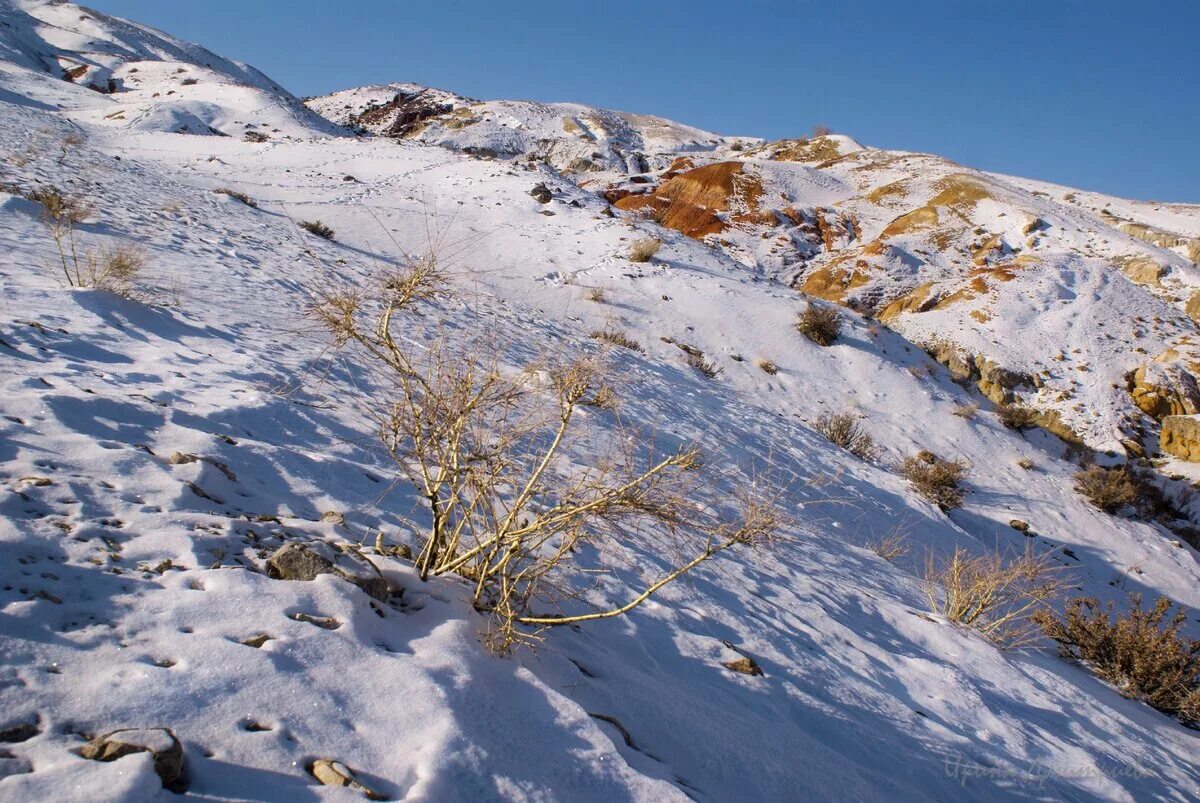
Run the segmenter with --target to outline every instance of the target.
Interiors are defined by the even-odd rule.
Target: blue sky
[[[303,0],[91,0],[96,9],[145,22],[260,68],[298,95],[310,95],[367,83],[414,80],[476,97],[574,101],[664,116],[723,133],[774,138],[801,135],[820,122],[872,145],[938,153],[968,165],[1137,198],[1200,203],[1200,0],[1117,2],[1106,0],[972,0],[860,2],[711,2],[707,0],[537,0],[473,1]]]

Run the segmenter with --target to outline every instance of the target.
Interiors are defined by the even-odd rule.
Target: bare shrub
[[[973,402],[969,402],[956,406],[952,411],[954,415],[966,419],[973,419],[979,408],[978,404]]]
[[[639,342],[629,337],[623,332],[608,329],[593,331],[590,335],[591,338],[623,348],[637,352],[644,352],[643,348]]]
[[[311,313],[331,333],[335,345],[349,348],[372,367],[387,386],[385,395],[366,400],[399,476],[410,483],[425,506],[425,528],[415,562],[422,578],[456,573],[471,585],[475,607],[492,617],[488,645],[501,653],[533,638],[541,628],[619,616],[638,606],[661,588],[728,548],[765,543],[780,523],[773,502],[750,482],[736,505],[719,496],[697,449],[687,448],[659,454],[647,432],[620,429],[604,440],[602,427],[621,427],[617,420],[578,416],[577,409],[611,385],[603,364],[589,360],[549,360],[515,373],[502,369],[495,356],[486,357],[443,340],[412,346],[392,335],[400,317],[418,312],[423,304],[447,292],[435,260],[421,260],[400,273],[385,278],[379,291],[326,291],[319,293]],[[592,570],[577,563],[579,552],[611,554],[613,545],[632,538],[670,563],[626,603],[587,613],[557,615],[537,612],[538,607],[577,598]],[[487,354],[497,354],[496,343],[487,343]],[[614,443],[611,454],[596,445]]]
[[[199,80],[193,77],[189,77],[182,80],[180,85],[186,86],[190,86],[198,84]]]
[[[687,351],[685,354],[685,362],[691,367],[707,378],[712,379],[716,378],[722,371],[714,362],[706,358],[702,352]]]
[[[657,254],[663,244],[660,239],[653,237],[647,237],[636,240],[631,244],[629,252],[629,259],[634,262],[641,263],[647,262]]]
[[[258,208],[258,203],[253,198],[242,192],[226,187],[213,189],[214,193],[228,196],[252,208]]]
[[[778,374],[778,368],[776,364],[771,361],[764,358],[756,360],[756,365],[764,372],[770,375],[774,375]]]
[[[134,298],[136,294],[136,283],[144,267],[145,255],[141,249],[130,245],[118,245],[90,252],[76,268],[72,283],[76,287],[88,287],[113,293],[125,298]]]
[[[1034,556],[1031,551],[1011,561],[996,553],[973,556],[964,549],[956,549],[948,559],[940,561],[931,555],[927,560],[924,579],[927,598],[932,611],[959,625],[972,628],[1002,648],[1011,649],[1029,645],[1039,639],[1040,629],[1033,616],[1062,592],[1061,570],[1043,556]]]
[[[859,417],[851,413],[840,413],[836,414],[824,413],[817,418],[813,425],[815,430],[826,437],[829,441],[859,458],[869,462],[878,459],[880,452],[871,435],[863,429],[859,422]]]
[[[251,130],[244,133],[244,141],[252,143],[264,143],[269,141],[269,136],[262,132]]]
[[[961,506],[966,490],[959,485],[966,476],[967,470],[965,463],[958,461],[946,461],[927,451],[922,451],[916,455],[906,458],[901,468],[901,472],[919,494],[940,507],[944,512]]]
[[[820,306],[810,303],[807,309],[798,316],[795,325],[796,330],[816,344],[823,346],[828,346],[835,342],[841,331],[842,323],[841,316],[831,307]]]
[[[1000,421],[1005,427],[1016,430],[1028,429],[1037,426],[1038,415],[1036,411],[1026,406],[1014,403],[1000,405],[997,412]]]
[[[92,204],[81,196],[63,192],[53,187],[46,186],[34,189],[25,194],[26,199],[43,206],[43,219],[51,228],[72,227],[88,218],[92,213]]]
[[[601,287],[592,287],[587,290],[585,294],[585,298],[590,301],[596,303],[607,303],[607,298],[606,291]]]
[[[1187,620],[1186,610],[1180,608],[1171,616],[1172,603],[1166,596],[1159,599],[1150,611],[1142,611],[1140,595],[1131,594],[1129,614],[1112,617],[1112,602],[1103,608],[1096,598],[1076,597],[1067,602],[1063,619],[1048,610],[1037,613],[1034,618],[1048,637],[1056,641],[1066,656],[1084,662],[1098,676],[1112,684],[1125,696],[1145,701],[1149,705],[1190,725],[1200,724],[1200,642],[1180,634]]]
[[[1093,465],[1074,474],[1076,491],[1086,498],[1095,507],[1107,513],[1115,513],[1125,507],[1134,505],[1138,501],[1139,489],[1137,479],[1128,467],[1122,466],[1109,468]]]
[[[827,136],[831,134],[832,130],[826,125],[822,123],[816,123],[811,130],[811,137],[814,138]]]
[[[26,194],[27,199],[43,205],[43,219],[54,241],[60,258],[59,267],[65,283],[72,287],[101,289],[127,298],[135,297],[135,283],[144,266],[145,260],[144,253],[132,245],[123,245],[89,250],[81,254],[76,237],[76,225],[91,215],[91,204],[79,196],[64,193],[51,187],[43,187]]]
[[[307,232],[323,239],[333,241],[335,233],[331,227],[318,220],[319,221],[304,221],[298,225]]]

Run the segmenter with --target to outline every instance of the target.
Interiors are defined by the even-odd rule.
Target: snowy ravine
[[[1194,800],[1200,797],[1200,734],[1118,692],[1046,645],[1009,653],[929,612],[920,576],[927,554],[1031,548],[1068,568],[1080,592],[1122,604],[1130,591],[1200,609],[1198,553],[1162,526],[1100,513],[1075,492],[1063,442],[1044,432],[1003,428],[992,404],[895,331],[847,310],[845,334],[829,349],[807,342],[791,325],[807,298],[718,248],[620,210],[544,163],[472,156],[438,144],[355,135],[310,110],[260,73],[158,32],[66,3],[0,0],[0,704],[0,767],[0,801],[171,800],[145,751],[104,763],[78,755],[90,736],[125,728],[169,728],[183,745],[187,796],[202,800],[364,800],[360,790],[321,785],[307,769],[315,759],[336,759],[387,800]],[[430,247],[430,231],[452,270],[457,294],[406,330],[406,337],[490,338],[539,350],[595,350],[588,333],[606,327],[626,332],[647,350],[615,354],[624,416],[679,442],[700,442],[712,462],[770,465],[793,521],[768,551],[728,551],[624,617],[550,631],[538,648],[496,658],[479,641],[487,620],[470,606],[470,588],[447,578],[421,582],[409,561],[367,553],[397,593],[384,604],[328,573],[308,583],[269,579],[263,561],[282,544],[308,538],[372,546],[376,532],[415,546],[420,507],[377,446],[371,422],[354,401],[364,368],[334,354],[305,311],[316,287],[365,283],[382,265]],[[82,247],[135,243],[147,253],[147,304],[62,285],[41,207],[23,196],[43,185],[83,194],[94,208],[76,234]],[[894,464],[922,448],[971,464],[965,506],[948,514],[913,493]],[[857,411],[885,454],[870,464],[834,447],[807,425],[820,413]],[[585,600],[596,607],[622,602],[643,584],[635,570],[608,576]],[[633,542],[619,563],[658,575],[668,560]],[[706,380],[665,337],[701,348],[723,371]],[[888,563],[869,547],[896,531],[908,536],[909,554]],[[629,243],[648,234],[665,240],[653,262],[629,262]],[[300,231],[294,222],[321,219],[337,232],[331,243]],[[702,132],[679,126],[665,148],[696,149]],[[751,677],[723,667],[750,655],[765,674]],[[257,209],[212,190],[244,191]],[[982,408],[972,419],[953,414],[970,401]],[[546,204],[529,194],[540,183],[552,194]]]

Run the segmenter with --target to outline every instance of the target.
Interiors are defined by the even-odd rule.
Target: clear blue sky
[[[153,25],[230,57],[252,63],[300,96],[371,83],[412,80],[476,97],[574,101],[664,116],[727,134],[775,137],[803,135],[818,121],[871,145],[937,153],[972,166],[1143,199],[1200,202],[1200,0],[1006,0],[918,0],[789,2],[684,0],[493,0],[489,2],[372,0],[91,0],[96,9]]]

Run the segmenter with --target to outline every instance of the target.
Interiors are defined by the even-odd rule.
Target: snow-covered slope
[[[190,795],[207,800],[363,799],[358,791],[319,785],[306,769],[315,758],[342,760],[387,800],[794,800],[1193,799],[1200,794],[1199,736],[1042,648],[1009,653],[929,612],[919,578],[927,553],[1031,549],[1068,568],[1081,592],[1122,603],[1130,590],[1200,606],[1198,554],[1160,525],[1099,513],[1075,493],[1064,443],[1041,431],[1018,433],[1000,426],[991,403],[910,341],[925,320],[1031,360],[1040,354],[1017,296],[995,296],[999,344],[935,310],[877,321],[847,310],[845,334],[829,349],[805,341],[791,325],[809,301],[796,290],[843,249],[865,248],[908,207],[925,208],[946,162],[865,149],[839,137],[817,162],[775,160],[780,151],[810,159],[808,146],[727,140],[671,124],[608,117],[573,106],[580,120],[604,119],[604,182],[583,187],[543,162],[471,157],[429,125],[430,139],[333,136],[338,129],[305,116],[268,80],[159,34],[62,3],[3,6],[7,48],[0,77],[0,222],[0,731],[28,723],[24,738],[0,746],[0,800],[169,800],[144,752],[104,764],[77,755],[87,736],[129,727],[170,728],[183,743]],[[625,617],[552,632],[538,650],[492,658],[478,641],[486,620],[470,607],[470,588],[448,579],[420,582],[408,560],[370,555],[399,595],[384,604],[330,574],[308,583],[268,579],[263,560],[282,544],[313,538],[346,545],[414,544],[418,501],[374,443],[374,424],[356,402],[364,367],[333,356],[305,313],[315,288],[364,283],[402,250],[420,252],[437,242],[458,290],[404,333],[415,343],[441,335],[521,346],[590,354],[594,329],[622,330],[646,348],[612,355],[622,376],[622,416],[676,441],[700,441],[713,464],[771,466],[793,520],[768,552],[730,551]],[[94,92],[37,67],[44,54],[103,50],[55,37],[84,17],[94,42],[138,42],[139,76],[171,41],[167,71],[214,65],[204,125],[240,124],[248,92],[294,124],[266,143],[103,118],[102,104],[135,102]],[[137,243],[147,256],[151,305],[58,283],[57,253],[28,191],[49,185],[87,196],[94,211],[78,232],[81,248]],[[1076,295],[1054,346],[1107,347],[1086,316],[1141,315],[1174,322],[1175,301],[1099,270],[1100,257],[1047,233],[1057,255],[1043,270]],[[660,188],[678,176],[669,199],[718,180],[733,202],[711,212],[723,228],[701,241],[593,191]],[[1052,205],[1028,182],[981,176],[991,195],[963,213],[1008,235],[1009,208],[1028,204],[1054,231],[1101,219],[1091,196]],[[893,464],[922,447],[971,464],[966,506],[947,515],[912,492]],[[585,604],[617,603],[667,563],[649,544],[628,543]],[[867,254],[899,289],[906,269],[950,282],[969,267],[900,233],[895,253]],[[820,413],[858,411],[885,454],[870,464],[835,448],[808,426]],[[484,103],[497,132],[476,142],[493,151],[505,113],[549,127],[563,109]],[[1179,231],[1190,210],[1110,204],[1113,215]],[[927,176],[902,200],[862,201],[893,171]],[[645,184],[626,182],[632,153],[664,169],[690,149],[695,160]],[[1192,269],[1178,252],[1128,238],[1129,253],[1153,253],[1183,285]],[[702,349],[723,372],[712,381],[697,374],[668,339]],[[145,120],[179,111],[161,87],[135,100]],[[909,537],[910,553],[888,563],[868,547],[897,530]],[[629,262],[629,243],[647,235],[665,240],[652,263]],[[292,221],[322,220],[337,232],[333,243],[300,232]],[[687,178],[706,154],[742,165]],[[765,674],[739,675],[722,664],[750,655]],[[794,207],[787,223],[730,216]],[[789,239],[773,263],[763,230]],[[404,86],[350,96],[385,101]],[[257,209],[212,190],[245,192]],[[972,401],[983,408],[972,419],[954,413]]]

